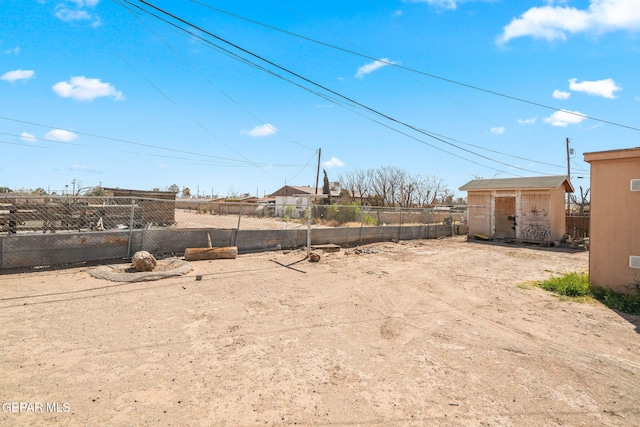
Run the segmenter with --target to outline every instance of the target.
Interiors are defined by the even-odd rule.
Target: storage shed
[[[467,202],[468,208],[467,217],[470,236],[479,235],[494,239],[509,241],[551,242],[560,241],[565,234],[566,221],[565,216],[566,193],[575,190],[566,176],[546,176],[542,177],[534,177],[499,179],[481,179],[473,180],[459,188],[468,193]]]
[[[591,164],[591,208],[589,272],[591,283],[614,291],[634,295],[640,291],[640,222],[638,218],[640,211],[640,147],[636,148],[584,153],[584,160]]]

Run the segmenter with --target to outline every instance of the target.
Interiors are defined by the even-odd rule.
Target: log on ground
[[[184,255],[186,261],[206,260],[221,259],[236,259],[238,254],[238,250],[235,246],[233,247],[209,248],[186,248]]]

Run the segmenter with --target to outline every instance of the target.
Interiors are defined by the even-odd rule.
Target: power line
[[[137,1],[182,24],[194,29],[215,39],[229,46],[297,78],[343,100],[352,105],[363,109],[370,113],[381,117],[394,123],[408,128],[414,131],[466,152],[497,163],[525,171],[537,173],[537,172],[507,164],[469,150],[447,141],[430,132],[421,129],[397,119],[339,93],[325,86],[315,82],[285,67],[279,65],[263,57],[187,21],[171,13],[144,0],[137,0]],[[121,0],[131,5],[158,19],[210,44],[236,58],[243,62],[251,64],[262,69],[263,68],[214,43],[201,37],[197,34],[179,26],[149,11],[131,3],[129,0]],[[298,86],[313,93],[319,94],[299,84],[295,84]],[[472,161],[472,162],[491,169],[498,170],[494,168]],[[436,149],[436,147],[421,140],[417,140]],[[385,126],[402,134],[408,135],[391,127]],[[323,99],[328,99],[335,102],[332,98],[323,95]],[[469,161],[470,160],[460,156],[455,156]],[[440,149],[446,153],[451,154],[450,152]],[[289,79],[284,79],[292,83]]]
[[[163,38],[143,23],[132,9],[121,4],[125,8],[130,11],[137,21],[143,25],[151,34],[159,40],[177,57],[190,68],[193,73],[197,74],[207,82],[214,87],[226,98],[237,106],[254,119],[263,125],[267,125],[267,123],[252,113],[226,92],[221,89],[217,85],[204,75],[197,72],[191,63],[178,52]],[[128,65],[131,67],[153,87],[171,102],[175,105],[178,105],[146,77],[125,60],[122,56],[115,53],[118,56]],[[284,139],[294,144],[310,150],[316,150],[313,148],[305,145],[289,138],[278,130],[274,129],[275,133]],[[242,157],[246,159],[243,155],[227,145],[216,136],[212,135],[215,139],[219,141]],[[198,123],[199,126],[205,128],[203,124]],[[206,129],[208,133],[210,131]]]
[[[580,113],[574,112],[521,98],[481,87],[440,76],[379,58],[375,57],[338,46],[295,33],[239,15],[224,10],[196,0],[188,0],[191,2],[241,20],[248,22],[304,40],[373,61],[378,61],[388,66],[394,67],[425,76],[486,93],[551,110],[556,111],[561,111],[571,115],[604,123],[640,132],[640,128],[590,116]],[[154,6],[143,0],[137,0],[147,4]]]
[[[150,148],[172,152],[192,155],[200,157],[210,158],[220,160],[225,160],[229,162],[235,162],[235,164],[242,164],[250,166],[253,165],[257,165],[255,163],[247,160],[241,160],[218,156],[211,155],[195,152],[170,148],[144,143],[118,138],[105,136],[79,131],[73,131],[59,127],[52,126],[8,117],[0,116],[0,119],[20,123],[28,124],[34,126],[59,129],[81,135],[107,140],[119,142],[132,145]],[[11,143],[15,145],[22,145],[24,144]]]

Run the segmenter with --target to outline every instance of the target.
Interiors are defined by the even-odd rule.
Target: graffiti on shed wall
[[[521,238],[539,241],[550,240],[551,229],[547,212],[543,209],[538,209],[534,204],[528,212],[521,212],[521,225],[520,230]]]

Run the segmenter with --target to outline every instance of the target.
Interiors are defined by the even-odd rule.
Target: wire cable
[[[191,2],[241,20],[248,22],[301,39],[333,49],[370,60],[378,61],[386,65],[429,77],[478,91],[528,104],[555,111],[561,111],[571,115],[603,123],[636,131],[640,131],[640,128],[590,116],[580,113],[566,110],[514,96],[451,79],[433,74],[379,58],[321,41],[295,33],[245,17],[227,11],[207,4],[197,0],[188,0]],[[151,5],[146,1],[142,0],[137,0],[147,4]]]

